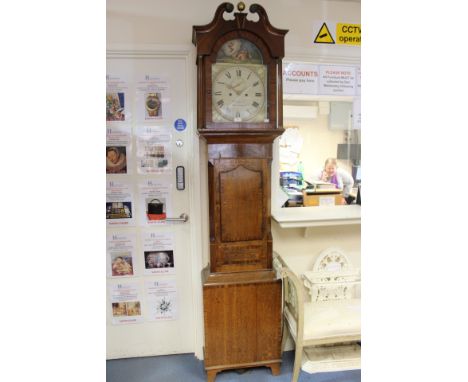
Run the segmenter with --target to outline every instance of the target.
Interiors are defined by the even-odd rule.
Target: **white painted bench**
[[[329,248],[321,253],[315,263],[312,270],[304,270],[300,277],[289,268],[285,259],[276,253],[273,263],[278,275],[283,281],[283,348],[286,341],[286,327],[295,342],[295,357],[292,382],[297,382],[301,365],[303,370],[310,373],[318,372],[356,369],[360,368],[360,347],[357,343],[360,339],[360,275],[359,270],[353,268],[344,252],[335,248]]]

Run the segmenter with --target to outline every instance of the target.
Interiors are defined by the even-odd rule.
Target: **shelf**
[[[350,205],[348,206],[328,206],[306,207],[300,207],[282,208],[272,212],[272,218],[279,224],[281,228],[305,228],[325,226],[352,225],[361,224],[361,205]]]
[[[319,95],[297,94],[283,94],[283,103],[287,105],[289,101],[315,102],[320,101],[337,101],[348,102],[352,103],[355,97],[356,96],[347,96],[325,95]]]
[[[315,347],[305,347],[303,351],[302,365],[301,369],[308,373],[330,372],[334,372],[346,370],[353,370],[361,368],[361,347],[357,343],[352,345],[319,346]]]

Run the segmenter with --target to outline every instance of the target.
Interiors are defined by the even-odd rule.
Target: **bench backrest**
[[[323,301],[348,299],[355,298],[357,294],[356,287],[360,285],[360,274],[359,269],[354,268],[346,255],[341,249],[335,248],[328,248],[319,254],[319,256],[314,264],[312,271],[306,271],[302,276],[305,285],[309,292],[312,302]]]

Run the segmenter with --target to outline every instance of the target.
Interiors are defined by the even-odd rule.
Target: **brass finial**
[[[244,2],[240,2],[237,4],[237,8],[240,12],[244,11],[245,7],[245,3]]]

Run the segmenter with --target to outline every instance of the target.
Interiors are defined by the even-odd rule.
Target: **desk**
[[[312,192],[304,190],[303,193],[303,205],[307,207],[310,206],[320,206],[339,205],[344,204],[344,200],[342,195],[341,190],[316,190]]]

